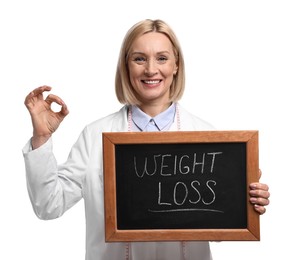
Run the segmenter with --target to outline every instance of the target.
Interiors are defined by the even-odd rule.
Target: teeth
[[[145,81],[147,80],[143,81],[148,84],[155,84],[159,83],[159,80],[151,80]]]

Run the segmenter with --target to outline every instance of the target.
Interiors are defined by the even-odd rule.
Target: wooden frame
[[[189,143],[224,143],[233,142],[231,143],[241,142],[246,144],[246,191],[249,190],[249,184],[259,180],[258,148],[258,131],[194,131],[188,132],[149,132],[107,133],[103,133],[104,186],[105,220],[105,238],[106,242],[131,241],[177,241],[198,240],[202,241],[241,240],[255,241],[260,240],[260,234],[259,215],[254,211],[253,207],[249,201],[249,193],[246,192],[247,223],[247,227],[242,229],[186,229],[155,229],[121,230],[117,228],[116,189],[115,154],[115,146],[119,144],[163,144],[176,143],[180,144]]]

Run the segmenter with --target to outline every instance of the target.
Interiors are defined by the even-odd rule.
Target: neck
[[[139,107],[143,112],[152,117],[154,117],[169,108],[172,103],[170,102],[163,104],[151,104],[149,105],[145,104],[141,104]]]

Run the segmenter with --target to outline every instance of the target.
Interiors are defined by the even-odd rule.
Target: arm
[[[31,116],[33,127],[33,136],[24,148],[23,153],[25,161],[28,192],[35,212],[38,217],[42,219],[50,219],[58,217],[64,213],[69,208],[82,198],[83,166],[87,163],[82,164],[82,161],[86,160],[86,148],[83,136],[79,138],[79,143],[75,145],[66,164],[58,166],[52,151],[52,142],[51,137],[68,112],[66,105],[59,97],[50,94],[44,101],[43,96],[43,92],[52,89],[47,86],[43,86],[32,91],[25,99],[25,104]],[[61,111],[57,113],[51,110],[51,104],[54,102],[62,106]],[[81,161],[77,153],[84,153]]]
[[[26,170],[27,188],[32,205],[36,215],[41,219],[52,219],[60,217],[63,213],[79,201],[83,196],[83,185],[85,178],[85,173],[89,163],[89,154],[88,137],[86,128],[72,148],[68,159],[64,164],[58,165],[52,151],[52,139],[49,139],[47,142],[37,149],[31,150],[30,142],[24,147],[23,152]]]

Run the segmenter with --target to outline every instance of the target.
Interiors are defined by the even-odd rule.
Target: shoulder
[[[96,120],[90,123],[85,127],[88,131],[97,132],[121,131],[123,131],[127,129],[127,106],[123,106],[120,110],[110,114],[106,116]]]
[[[101,146],[95,144],[102,144],[102,133],[107,132],[119,132],[127,130],[127,107],[125,106],[118,111],[110,114],[102,118],[96,120],[86,125],[81,132],[77,141],[75,144],[78,148],[83,147],[89,151],[92,149],[92,146],[101,148]]]
[[[201,118],[193,114],[188,111],[182,106],[179,103],[178,107],[180,116],[180,122],[182,130],[191,130],[189,131],[196,130],[214,130],[215,128],[212,124]]]

